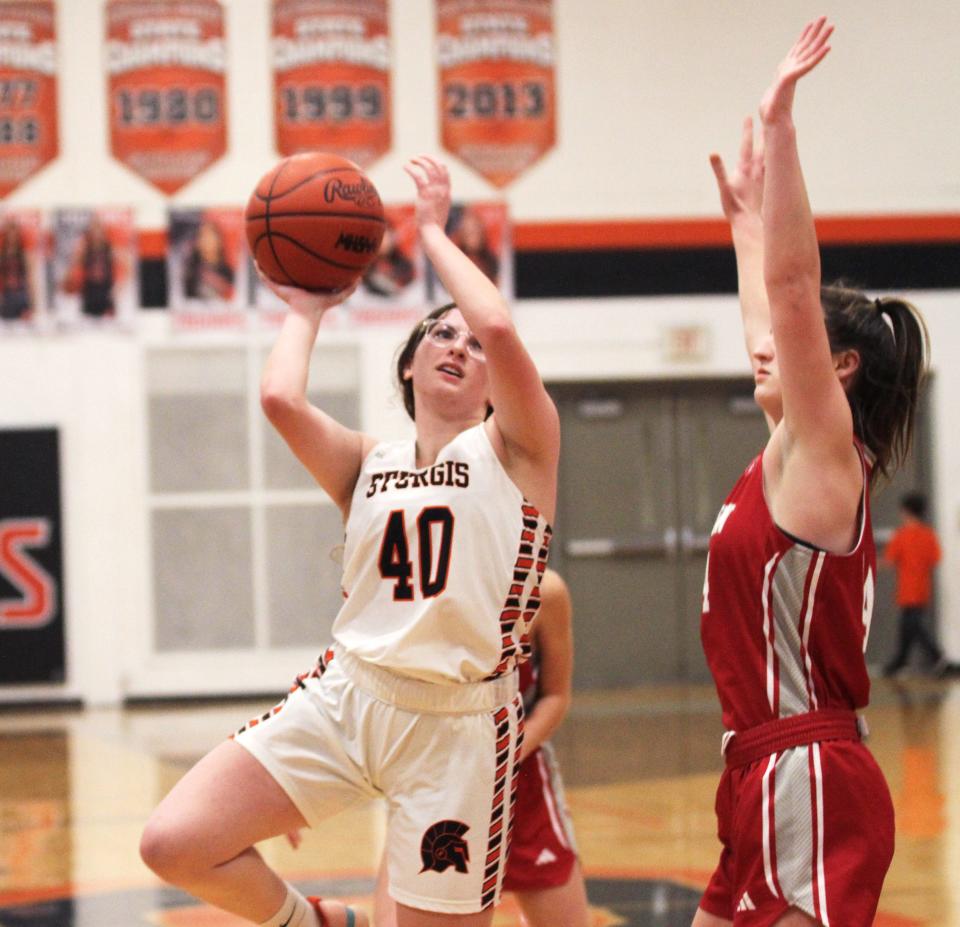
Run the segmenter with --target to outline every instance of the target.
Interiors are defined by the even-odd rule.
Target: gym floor
[[[141,828],[151,809],[189,766],[227,734],[271,703],[263,701],[62,712],[12,709],[0,713],[0,926],[10,927],[239,927],[241,922],[160,884],[141,863],[137,849]],[[595,926],[687,927],[718,854],[713,811],[714,790],[721,769],[719,712],[712,688],[688,686],[577,694],[571,713],[555,740],[584,865]],[[960,927],[960,682],[916,678],[876,681],[869,711],[870,746],[887,776],[897,811],[897,847],[875,924],[879,927]],[[309,892],[347,898],[368,907],[383,836],[383,804],[374,803],[340,815],[306,837],[296,852],[280,838],[263,845],[263,853],[282,874]],[[520,925],[518,910],[506,895],[493,920],[496,927]]]

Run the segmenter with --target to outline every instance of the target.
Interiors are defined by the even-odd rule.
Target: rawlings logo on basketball
[[[379,196],[374,186],[367,181],[362,179],[355,183],[345,183],[342,179],[335,178],[327,181],[324,187],[324,200],[328,203],[333,203],[336,199],[340,199],[355,203],[359,206],[378,206],[380,202]]]
[[[444,820],[431,825],[425,832],[421,842],[421,856],[423,867],[421,873],[431,870],[442,873],[452,865],[458,872],[468,873],[469,853],[468,845],[462,836],[470,829],[465,823],[449,820]]]
[[[379,242],[364,236],[341,232],[335,243],[335,248],[361,254],[373,253],[377,251],[379,246]]]
[[[260,270],[269,278],[277,282],[319,292],[341,291],[351,286],[377,257],[385,226],[382,203],[374,185],[353,163],[341,157],[323,152],[306,152],[283,159],[259,181],[248,202],[245,215],[245,229],[250,250]]]

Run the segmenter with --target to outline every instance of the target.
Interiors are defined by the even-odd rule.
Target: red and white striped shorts
[[[718,835],[723,846],[719,862],[700,904],[704,911],[734,922],[737,927],[768,927],[788,908],[797,907],[827,927],[868,927],[873,923],[882,885],[894,851],[894,812],[887,784],[871,753],[858,739],[845,738],[805,743],[780,749],[737,766],[728,764],[719,784],[716,799]]]
[[[577,858],[577,851],[558,767],[551,744],[545,743],[521,763],[514,816],[513,834],[503,885],[505,891],[533,891],[562,886],[568,881]]]

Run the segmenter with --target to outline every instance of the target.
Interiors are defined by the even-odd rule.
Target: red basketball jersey
[[[530,714],[539,696],[539,664],[537,652],[533,650],[530,658],[519,665],[518,672],[518,690],[524,704],[525,713]]]
[[[762,453],[750,463],[722,507],[712,530],[703,594],[701,638],[722,706],[724,727],[741,731],[770,720],[824,708],[862,708],[869,700],[869,682],[864,655],[873,607],[876,560],[866,484],[869,472],[862,450],[858,447],[864,467],[864,486],[859,537],[853,550],[845,555],[829,553],[796,540],[775,525],[763,494]]]

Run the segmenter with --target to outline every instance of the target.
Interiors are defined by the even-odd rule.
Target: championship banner
[[[132,210],[126,208],[60,209],[54,213],[52,272],[54,291],[53,305],[55,320],[60,327],[77,329],[130,327],[134,319],[137,302],[136,285],[136,237]]]
[[[437,0],[437,41],[439,68],[441,134],[443,146],[499,188],[505,187],[554,146],[556,137],[555,64],[552,0]]]
[[[0,332],[34,331],[42,327],[46,317],[47,296],[45,267],[46,251],[46,236],[40,211],[35,209],[13,209],[0,212]]]
[[[21,683],[63,682],[65,668],[62,549],[58,431],[52,428],[0,430],[0,459],[3,463],[0,485],[0,684]]]
[[[219,0],[109,0],[107,8],[107,58],[111,152],[118,160],[168,195],[176,192],[224,154],[226,147],[225,39],[223,13]]]
[[[246,293],[244,215],[240,208],[176,209],[169,210],[167,262],[169,303],[175,328],[191,330],[236,329],[246,326]]]
[[[275,99],[276,150],[283,156],[310,150],[323,150],[343,156],[366,168],[391,148],[390,57],[386,0],[274,0],[272,51]]]
[[[53,0],[6,0],[0,4],[0,197],[5,197],[25,180],[56,157],[58,153],[58,132],[55,15]]]

